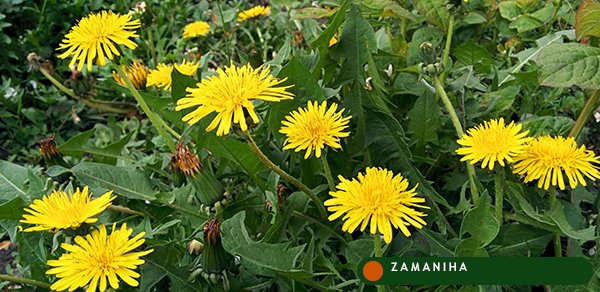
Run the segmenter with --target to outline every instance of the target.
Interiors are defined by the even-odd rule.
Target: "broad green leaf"
[[[367,133],[367,137],[370,142],[370,150],[373,155],[373,165],[385,166],[397,173],[401,172],[404,177],[408,177],[411,184],[419,183],[418,192],[432,200],[449,208],[448,202],[432,188],[431,183],[425,179],[419,170],[411,161],[412,155],[404,139],[405,138],[404,131],[398,121],[394,118],[383,112],[378,112],[367,109],[367,118],[369,126],[369,130]]]
[[[83,156],[84,152],[83,148],[87,141],[92,137],[95,132],[95,128],[78,134],[70,138],[70,139],[58,146],[59,150],[65,155],[80,158]]]
[[[469,233],[473,238],[478,239],[481,247],[488,245],[497,235],[500,229],[500,225],[498,220],[494,214],[494,210],[491,206],[491,199],[489,195],[485,194],[480,198],[479,205],[467,213],[463,219],[461,226],[461,234]]]
[[[424,16],[427,21],[437,26],[444,31],[446,31],[448,27],[448,23],[450,17],[447,5],[448,4],[446,0],[420,0],[418,1],[414,1],[413,4],[420,14]]]
[[[577,86],[583,89],[600,89],[600,48],[591,47],[576,43],[568,43],[566,44],[554,44],[549,46],[542,50],[537,60],[539,68],[539,73],[538,77],[541,85],[553,87],[568,87]]]
[[[532,30],[537,28],[543,25],[543,22],[539,19],[533,16],[533,15],[526,14],[520,16],[515,20],[510,23],[509,27],[515,29],[520,33]]]
[[[424,145],[429,142],[434,143],[438,141],[438,131],[442,124],[441,118],[442,114],[440,107],[432,94],[428,92],[417,99],[417,100],[408,115],[410,122],[408,126],[409,133],[416,141],[418,145]]]
[[[461,241],[456,247],[454,253],[458,257],[489,257],[489,256],[486,250],[480,246],[480,241],[476,238],[468,238]]]
[[[500,15],[504,18],[508,20],[514,20],[523,13],[521,9],[516,1],[503,1],[499,3],[499,7]]]
[[[257,154],[252,150],[248,144],[232,139],[219,137],[212,133],[206,133],[203,137],[203,144],[214,154],[234,162],[244,170],[257,184],[262,189],[266,189],[265,181],[258,174],[267,168],[264,165],[260,160]]]
[[[483,94],[479,102],[486,109],[481,112],[472,116],[476,117],[483,116],[489,114],[493,116],[498,116],[505,111],[511,109],[514,102],[516,98],[520,91],[520,88],[517,86],[508,86],[499,90]]]
[[[479,12],[469,12],[465,17],[463,21],[468,24],[481,24],[486,22],[487,21],[486,17]]]
[[[536,257],[541,255],[549,242],[553,237],[553,233],[522,224],[518,224],[516,225],[504,225],[502,226],[498,235],[489,245],[491,248],[489,252],[492,256],[529,256]]]
[[[90,162],[83,162],[71,168],[71,172],[84,184],[94,188],[106,190],[112,190],[114,194],[126,197],[130,199],[150,200],[154,200],[156,194],[147,175],[140,171],[130,167],[120,167],[109,165]]]
[[[374,246],[373,239],[359,239],[349,242],[348,245],[344,249],[344,255],[353,266],[357,266],[360,261],[367,257],[371,256],[374,250]]]
[[[16,197],[20,197],[23,201],[29,202],[31,198],[26,187],[28,178],[28,172],[27,168],[11,163],[6,161],[0,160],[0,202],[4,202],[12,200]]]
[[[595,232],[596,226],[591,226],[586,229],[574,230],[573,226],[568,222],[564,212],[565,206],[563,205],[568,203],[561,203],[563,204],[556,203],[552,208],[549,214],[551,219],[560,229],[563,233],[572,238],[584,241],[587,241],[596,239]]]
[[[120,141],[108,146],[103,149],[86,145],[88,140],[95,134],[95,128],[76,135],[72,137],[64,143],[58,146],[59,149],[64,155],[78,158],[82,158],[85,152],[101,158],[98,160],[113,164],[118,159],[134,162],[135,160],[130,157],[121,155],[121,150],[128,142],[134,132],[130,133],[121,139]]]
[[[152,288],[165,277],[169,278],[171,287],[171,291],[205,291],[199,282],[191,283],[187,281],[190,274],[190,267],[183,267],[178,265],[180,259],[182,255],[181,254],[174,244],[165,244],[167,245],[153,246],[154,251],[148,255],[144,256],[143,258],[145,262],[141,267],[140,291],[148,292],[153,290]]]
[[[576,14],[576,24],[575,26],[577,39],[579,40],[586,36],[600,37],[600,3],[596,0],[583,0],[580,5],[578,10]]]
[[[21,265],[30,270],[33,279],[47,283],[48,281],[46,277],[45,272],[47,269],[46,261],[48,256],[49,250],[44,243],[49,239],[49,233],[43,232],[20,232],[17,241],[19,255],[20,259],[19,260]]]
[[[469,39],[467,42],[461,45],[454,50],[454,54],[457,59],[461,61],[467,65],[475,66],[480,64],[485,65],[494,65],[494,60],[489,52],[483,47],[474,42],[473,40]]]
[[[299,246],[291,247],[289,243],[271,244],[253,241],[249,235],[244,222],[246,215],[245,210],[222,222],[221,223],[222,242],[225,249],[232,254],[239,255],[243,261],[248,261],[257,266],[278,272],[297,272],[301,271],[295,266],[298,259],[305,247],[305,244]]]
[[[568,134],[574,122],[571,118],[562,116],[542,116],[540,117],[533,117],[522,120],[521,123],[524,129],[530,131],[529,136],[556,135],[562,136]]]

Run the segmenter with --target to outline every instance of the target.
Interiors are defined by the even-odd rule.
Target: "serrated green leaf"
[[[541,255],[549,242],[553,237],[552,233],[526,225],[519,224],[517,225],[504,225],[502,226],[498,235],[490,244],[492,247],[489,253],[493,256],[529,256],[536,257]]]
[[[579,40],[586,36],[591,36],[600,37],[600,3],[595,0],[583,0],[580,5],[578,10],[576,14],[576,24],[575,26],[577,39]]]
[[[456,247],[454,253],[458,257],[489,257],[489,255],[485,249],[480,246],[480,241],[476,238],[468,238],[461,241]]]
[[[543,22],[539,19],[534,16],[529,14],[525,14],[520,16],[516,19],[510,23],[509,28],[515,29],[520,33],[529,31],[537,28],[541,26],[543,26]]]
[[[443,239],[441,234],[436,233],[427,229],[423,228],[418,231],[427,241],[429,245],[430,251],[432,256],[447,257],[453,257],[454,253],[447,244],[446,240]]]
[[[71,168],[71,171],[82,183],[94,188],[106,190],[111,190],[117,195],[123,196],[131,199],[150,200],[154,200],[157,192],[153,190],[153,188],[147,176],[142,172],[130,167],[122,167],[90,162],[83,162]]]
[[[467,65],[475,66],[480,64],[485,65],[494,65],[494,60],[489,52],[483,47],[474,42],[473,40],[469,39],[467,42],[461,45],[454,50],[454,54],[457,59],[461,61]]]
[[[503,1],[499,3],[499,7],[500,15],[504,18],[511,21],[516,19],[516,18],[522,14],[522,9],[521,9],[516,1]]]
[[[328,25],[326,29],[320,34],[318,38],[311,43],[311,47],[320,47],[324,48],[328,47],[330,39],[336,34],[339,28],[342,24],[346,18],[346,11],[351,0],[345,0],[339,7],[335,13],[331,21]]]
[[[415,18],[409,11],[405,9],[401,6],[395,1],[391,0],[365,0],[361,3],[370,9],[374,10],[378,10],[379,15],[384,16],[404,18],[406,19],[415,20]]]
[[[441,117],[442,113],[440,107],[432,93],[427,93],[418,98],[408,115],[410,122],[408,128],[411,137],[416,140],[418,145],[424,145],[430,142],[434,143],[438,141],[438,131],[442,123]]]
[[[448,22],[450,17],[447,6],[448,2],[445,0],[420,0],[418,1],[414,1],[413,4],[418,11],[422,15],[426,18],[428,22],[437,26],[444,31],[446,31],[448,27]]]
[[[500,225],[498,220],[494,215],[494,210],[491,206],[491,198],[485,193],[480,199],[478,206],[468,212],[463,219],[461,226],[461,234],[469,233],[473,238],[478,240],[481,247],[488,245],[497,235],[500,229]]]
[[[547,47],[542,50],[537,60],[539,71],[538,77],[541,85],[553,87],[568,87],[577,86],[583,89],[600,89],[600,48],[597,48],[576,43],[569,43],[565,44],[554,44]]]
[[[17,220],[22,219],[22,215],[24,212],[23,208],[27,206],[23,200],[19,197],[16,197],[11,200],[4,202],[0,201],[0,220],[6,219],[7,220]]]
[[[246,215],[245,211],[243,211],[222,222],[221,229],[223,247],[229,252],[240,256],[243,260],[248,261],[260,267],[268,269],[277,272],[293,272],[300,271],[296,266],[296,261],[301,254],[305,247],[305,244],[293,247],[286,243],[275,244],[271,244],[253,241],[250,237],[244,223]]]
[[[587,241],[596,239],[595,232],[596,226],[590,226],[589,228],[577,230],[574,230],[573,226],[567,221],[564,210],[566,202],[561,202],[553,205],[552,209],[549,214],[550,218],[560,229],[563,233],[572,238],[584,241]]]
[[[176,103],[177,100],[187,95],[186,90],[188,87],[192,88],[196,88],[198,81],[191,76],[185,75],[180,72],[174,67],[171,73],[172,83],[171,94],[173,103]]]
[[[154,251],[148,255],[143,257],[145,263],[141,267],[140,291],[147,292],[152,291],[152,288],[166,276],[170,281],[172,291],[204,291],[198,281],[191,283],[187,281],[190,273],[190,268],[179,266],[177,264],[181,255],[173,244],[166,244],[168,245],[153,246]]]
[[[524,129],[530,131],[529,136],[533,136],[535,137],[545,135],[555,135],[562,136],[568,134],[574,122],[571,118],[562,116],[543,116],[539,117],[533,117],[522,120],[521,123]]]
[[[95,132],[95,128],[78,134],[70,138],[70,139],[58,146],[59,150],[65,155],[80,158],[82,157],[84,152],[82,149],[84,145],[92,136]]]
[[[295,20],[310,19],[318,19],[331,16],[331,14],[335,11],[320,7],[304,7],[306,8],[296,9],[291,11],[291,16],[290,14],[291,19]]]

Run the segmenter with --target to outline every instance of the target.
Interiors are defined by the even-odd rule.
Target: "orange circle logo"
[[[362,271],[364,276],[366,280],[373,282],[377,281],[382,278],[383,274],[383,267],[379,262],[373,261],[368,261],[364,266]]]

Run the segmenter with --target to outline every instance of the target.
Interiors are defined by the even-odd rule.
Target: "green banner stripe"
[[[387,257],[383,258],[366,258],[359,264],[357,273],[362,281],[372,285],[385,284],[414,285],[435,284],[512,285],[580,285],[589,282],[593,274],[591,263],[587,259],[580,257],[549,258],[531,257],[429,257],[417,258],[400,258]],[[371,261],[381,264],[383,272],[380,279],[376,280],[381,273],[377,271],[379,266]],[[367,277],[375,280],[371,281],[365,278],[365,272]],[[363,269],[368,262],[366,271]]]

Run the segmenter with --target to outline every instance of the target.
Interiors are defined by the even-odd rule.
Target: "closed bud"
[[[420,44],[419,49],[419,53],[422,64],[423,63],[426,65],[430,64],[434,64],[436,61],[437,55],[436,51],[431,42],[427,41]]]

